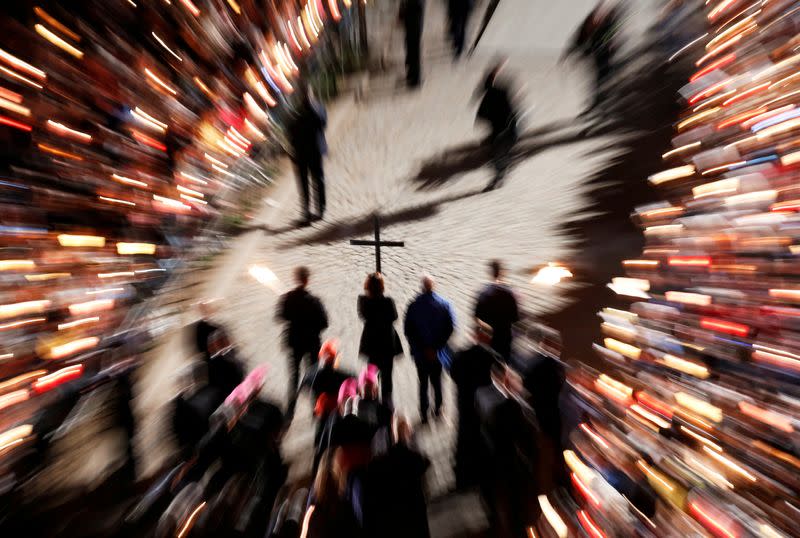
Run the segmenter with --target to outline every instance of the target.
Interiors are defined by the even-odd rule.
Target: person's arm
[[[288,295],[284,294],[286,295],[281,296],[278,306],[276,314],[276,319],[285,321],[289,320],[288,316],[287,307],[287,299]]]
[[[394,299],[389,298],[390,312],[389,311],[390,316],[390,320],[393,322],[397,320],[398,316],[395,304],[393,300]]]
[[[320,330],[324,330],[329,326],[327,314],[326,309],[322,303],[318,298],[317,303],[318,307],[319,323]]]
[[[447,319],[446,336],[444,340],[444,345],[449,340],[453,333],[455,328],[455,315],[452,306],[449,302],[445,302],[446,308]]]
[[[366,304],[367,296],[361,295],[358,299],[358,314],[360,318],[364,321],[366,321]]]

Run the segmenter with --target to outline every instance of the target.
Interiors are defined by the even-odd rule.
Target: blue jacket
[[[447,363],[447,357],[441,356],[447,353],[447,343],[454,330],[455,318],[452,307],[449,302],[434,292],[419,294],[409,305],[405,315],[404,330],[411,349],[412,356],[417,360],[424,358],[425,349],[435,350],[440,361]]]

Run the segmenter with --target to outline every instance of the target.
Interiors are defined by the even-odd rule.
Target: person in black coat
[[[448,17],[450,37],[453,48],[454,56],[457,60],[463,52],[465,40],[467,24],[472,7],[472,0],[448,0]]]
[[[296,391],[298,387],[300,366],[304,357],[309,357],[308,364],[309,368],[313,366],[311,357],[315,357],[321,347],[320,333],[329,326],[326,311],[319,299],[307,291],[311,271],[306,267],[298,267],[295,271],[295,276],[297,287],[282,296],[278,305],[277,317],[287,323],[284,338],[285,344],[291,351],[291,357],[289,365],[290,383],[290,401],[287,416],[292,417],[296,399]]]
[[[421,41],[423,28],[425,0],[401,0],[399,17],[405,32],[406,62],[406,80],[407,86],[412,88],[421,86]]]
[[[501,262],[497,260],[492,260],[489,265],[493,282],[487,285],[479,294],[475,308],[475,317],[492,327],[493,333],[491,347],[504,358],[507,362],[511,356],[512,334],[512,327],[519,319],[519,312],[516,299],[511,289],[502,283],[503,275],[503,268]]]
[[[314,219],[309,208],[310,196],[309,173],[313,179],[317,206],[316,219],[322,219],[325,210],[326,204],[323,164],[323,157],[327,152],[327,145],[324,132],[327,122],[327,116],[324,107],[314,99],[312,90],[307,86],[302,89],[301,99],[295,116],[289,126],[288,133],[303,200],[303,213],[306,224]]]
[[[402,347],[399,336],[394,326],[398,316],[393,299],[384,295],[384,278],[379,272],[368,275],[364,285],[365,293],[358,298],[358,310],[360,318],[365,322],[361,337],[359,350],[360,354],[366,357],[369,364],[374,364],[380,372],[383,403],[392,406],[392,374],[394,358],[403,353]]]
[[[209,337],[215,332],[222,328],[211,319],[214,313],[211,301],[200,302],[199,308],[201,317],[196,323],[193,328],[196,350],[203,355],[206,359],[210,358],[211,354],[209,350]]]
[[[484,190],[489,191],[499,186],[504,178],[511,163],[511,153],[518,139],[517,125],[518,121],[518,112],[512,100],[510,88],[499,80],[499,76],[505,62],[499,62],[489,71],[483,85],[478,91],[483,95],[477,113],[476,121],[480,121],[488,123],[490,127],[490,134],[486,141],[489,145],[492,165],[495,169],[495,176]]]
[[[475,407],[475,398],[478,388],[491,385],[491,369],[494,364],[503,360],[490,346],[492,335],[491,327],[477,319],[475,330],[475,344],[469,348],[458,353],[453,359],[450,374],[457,388],[458,425],[455,464],[456,486],[460,489],[466,488],[479,484],[480,468],[485,462],[485,455],[482,450],[480,422]]]

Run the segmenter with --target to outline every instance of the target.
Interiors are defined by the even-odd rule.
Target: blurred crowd
[[[602,362],[597,370],[583,364],[571,370],[563,410],[570,419],[569,448],[562,454],[570,473],[569,495],[560,490],[538,499],[543,513],[536,530],[545,536],[566,536],[576,532],[591,536],[797,536],[798,497],[798,373],[797,303],[800,296],[797,277],[797,178],[800,159],[798,5],[790,1],[710,0],[709,2],[671,1],[663,13],[664,29],[680,36],[682,20],[700,10],[708,23],[707,33],[688,37],[671,52],[670,61],[691,61],[695,71],[680,92],[683,113],[676,124],[671,149],[663,155],[667,168],[648,179],[661,192],[663,201],[638,208],[632,218],[643,228],[645,245],[640,258],[623,261],[626,274],[608,284],[620,300],[631,301],[630,307],[601,310],[603,340],[594,346]]]

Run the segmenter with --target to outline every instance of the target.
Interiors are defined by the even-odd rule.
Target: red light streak
[[[723,536],[729,538],[736,538],[737,535],[733,532],[725,527],[719,522],[701,508],[699,506],[696,502],[693,501],[689,503],[689,512],[704,525],[708,529],[717,536]]]
[[[582,526],[587,533],[593,538],[606,538],[606,536],[583,509],[578,512],[578,518]]]
[[[59,386],[64,383],[81,377],[84,368],[82,364],[79,364],[61,369],[51,374],[38,378],[32,385],[33,391],[37,394],[41,394]]]
[[[740,100],[744,99],[768,88],[771,83],[770,81],[763,83],[758,85],[745,91],[735,95],[722,103],[722,106],[727,106],[736,102]]]
[[[572,482],[576,489],[580,491],[582,495],[596,507],[600,507],[600,500],[596,496],[580,479],[574,472],[570,474]]]
[[[165,152],[167,149],[165,145],[158,141],[152,138],[137,131],[133,131],[132,136],[139,142],[145,145],[158,150]]]
[[[28,132],[32,131],[32,126],[25,124],[4,116],[0,116],[0,124],[15,128],[23,131]]]
[[[181,0],[182,4],[188,9],[193,16],[198,17],[201,13],[198,7],[190,0]]]
[[[703,99],[712,95],[730,83],[730,79],[726,79],[714,84],[692,96],[688,101],[689,104],[694,104],[699,101]]]
[[[672,408],[642,391],[636,393],[635,397],[638,402],[644,406],[666,417],[671,420],[673,416]]]
[[[693,75],[690,79],[690,82],[693,82],[712,71],[719,68],[727,65],[733,62],[736,57],[736,53],[731,53],[713,62]]]
[[[750,330],[749,326],[742,324],[711,318],[701,318],[700,324],[702,328],[741,337],[745,337],[749,334]]]

